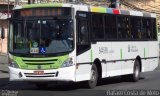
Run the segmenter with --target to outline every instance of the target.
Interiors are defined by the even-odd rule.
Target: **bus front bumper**
[[[75,79],[75,66],[70,66],[72,67],[58,68],[60,69],[44,70],[29,70],[21,69],[10,67],[9,68],[10,81],[36,81],[34,82],[38,81],[36,82],[51,81],[73,81],[74,83]],[[37,75],[36,73],[35,75],[35,71],[39,74]],[[42,72],[43,72],[43,74],[39,73]]]

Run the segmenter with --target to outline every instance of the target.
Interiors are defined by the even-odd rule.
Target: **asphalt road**
[[[0,96],[109,96],[109,94],[108,92],[116,90],[125,92],[123,91],[129,90],[129,91],[127,94],[130,94],[129,92],[138,91],[138,92],[142,90],[145,92],[149,90],[155,91],[154,90],[159,90],[155,92],[159,92],[159,93],[154,93],[155,96],[160,96],[160,70],[160,65],[157,69],[151,72],[142,73],[139,82],[132,82],[124,81],[121,77],[117,77],[109,78],[101,80],[96,88],[92,89],[88,89],[82,84],[84,83],[72,83],[52,84],[47,88],[43,89],[39,89],[33,84],[28,83],[24,82],[9,82],[8,79],[8,71],[0,70]],[[116,96],[118,96],[125,95],[123,94],[125,93],[120,93]],[[133,95],[131,96],[135,96],[135,94],[132,94]],[[147,94],[143,95],[142,93],[142,96],[144,96]],[[6,65],[3,66],[6,67]],[[125,94],[126,95],[126,92]]]

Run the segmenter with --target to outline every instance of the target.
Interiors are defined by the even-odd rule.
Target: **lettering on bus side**
[[[108,52],[108,47],[99,47],[99,54],[107,54]]]
[[[137,46],[132,45],[128,45],[128,52],[138,52],[138,50]]]
[[[115,52],[113,50],[109,50],[109,48],[107,47],[99,47],[99,54],[110,54]]]

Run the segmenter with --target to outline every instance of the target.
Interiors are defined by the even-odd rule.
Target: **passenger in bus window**
[[[87,42],[87,35],[88,37],[87,32],[88,34],[87,29],[85,25],[84,25],[80,27],[82,28],[79,30],[81,30],[80,33],[81,37],[80,35],[81,42],[80,40],[81,43],[85,43],[86,40]]]
[[[141,29],[138,29],[138,38],[136,39],[141,39],[143,37],[141,36],[142,34],[140,30]]]
[[[36,39],[38,34],[37,33],[38,30],[37,29],[36,25],[34,23],[31,28],[29,30],[29,36],[31,40],[35,40]]]
[[[149,28],[147,31],[147,38],[149,38],[150,40],[151,36],[151,30]]]
[[[33,43],[37,43],[39,46],[38,42],[39,44],[39,31],[38,33],[39,29],[38,31],[38,25],[37,25],[33,23],[31,27],[29,26],[28,25],[29,29],[28,27],[29,31],[29,43],[30,47],[33,47]],[[37,47],[38,47],[38,46],[37,45]]]
[[[127,33],[126,38],[130,38],[131,36],[130,32],[127,28]]]

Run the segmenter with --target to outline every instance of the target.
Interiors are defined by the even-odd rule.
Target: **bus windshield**
[[[69,52],[73,50],[73,20],[71,19],[41,19],[37,20],[31,20],[15,21],[13,20],[10,24],[10,40],[11,38],[9,46],[9,51],[13,53],[30,54],[52,54],[56,53]],[[11,32],[12,31],[14,32]]]

